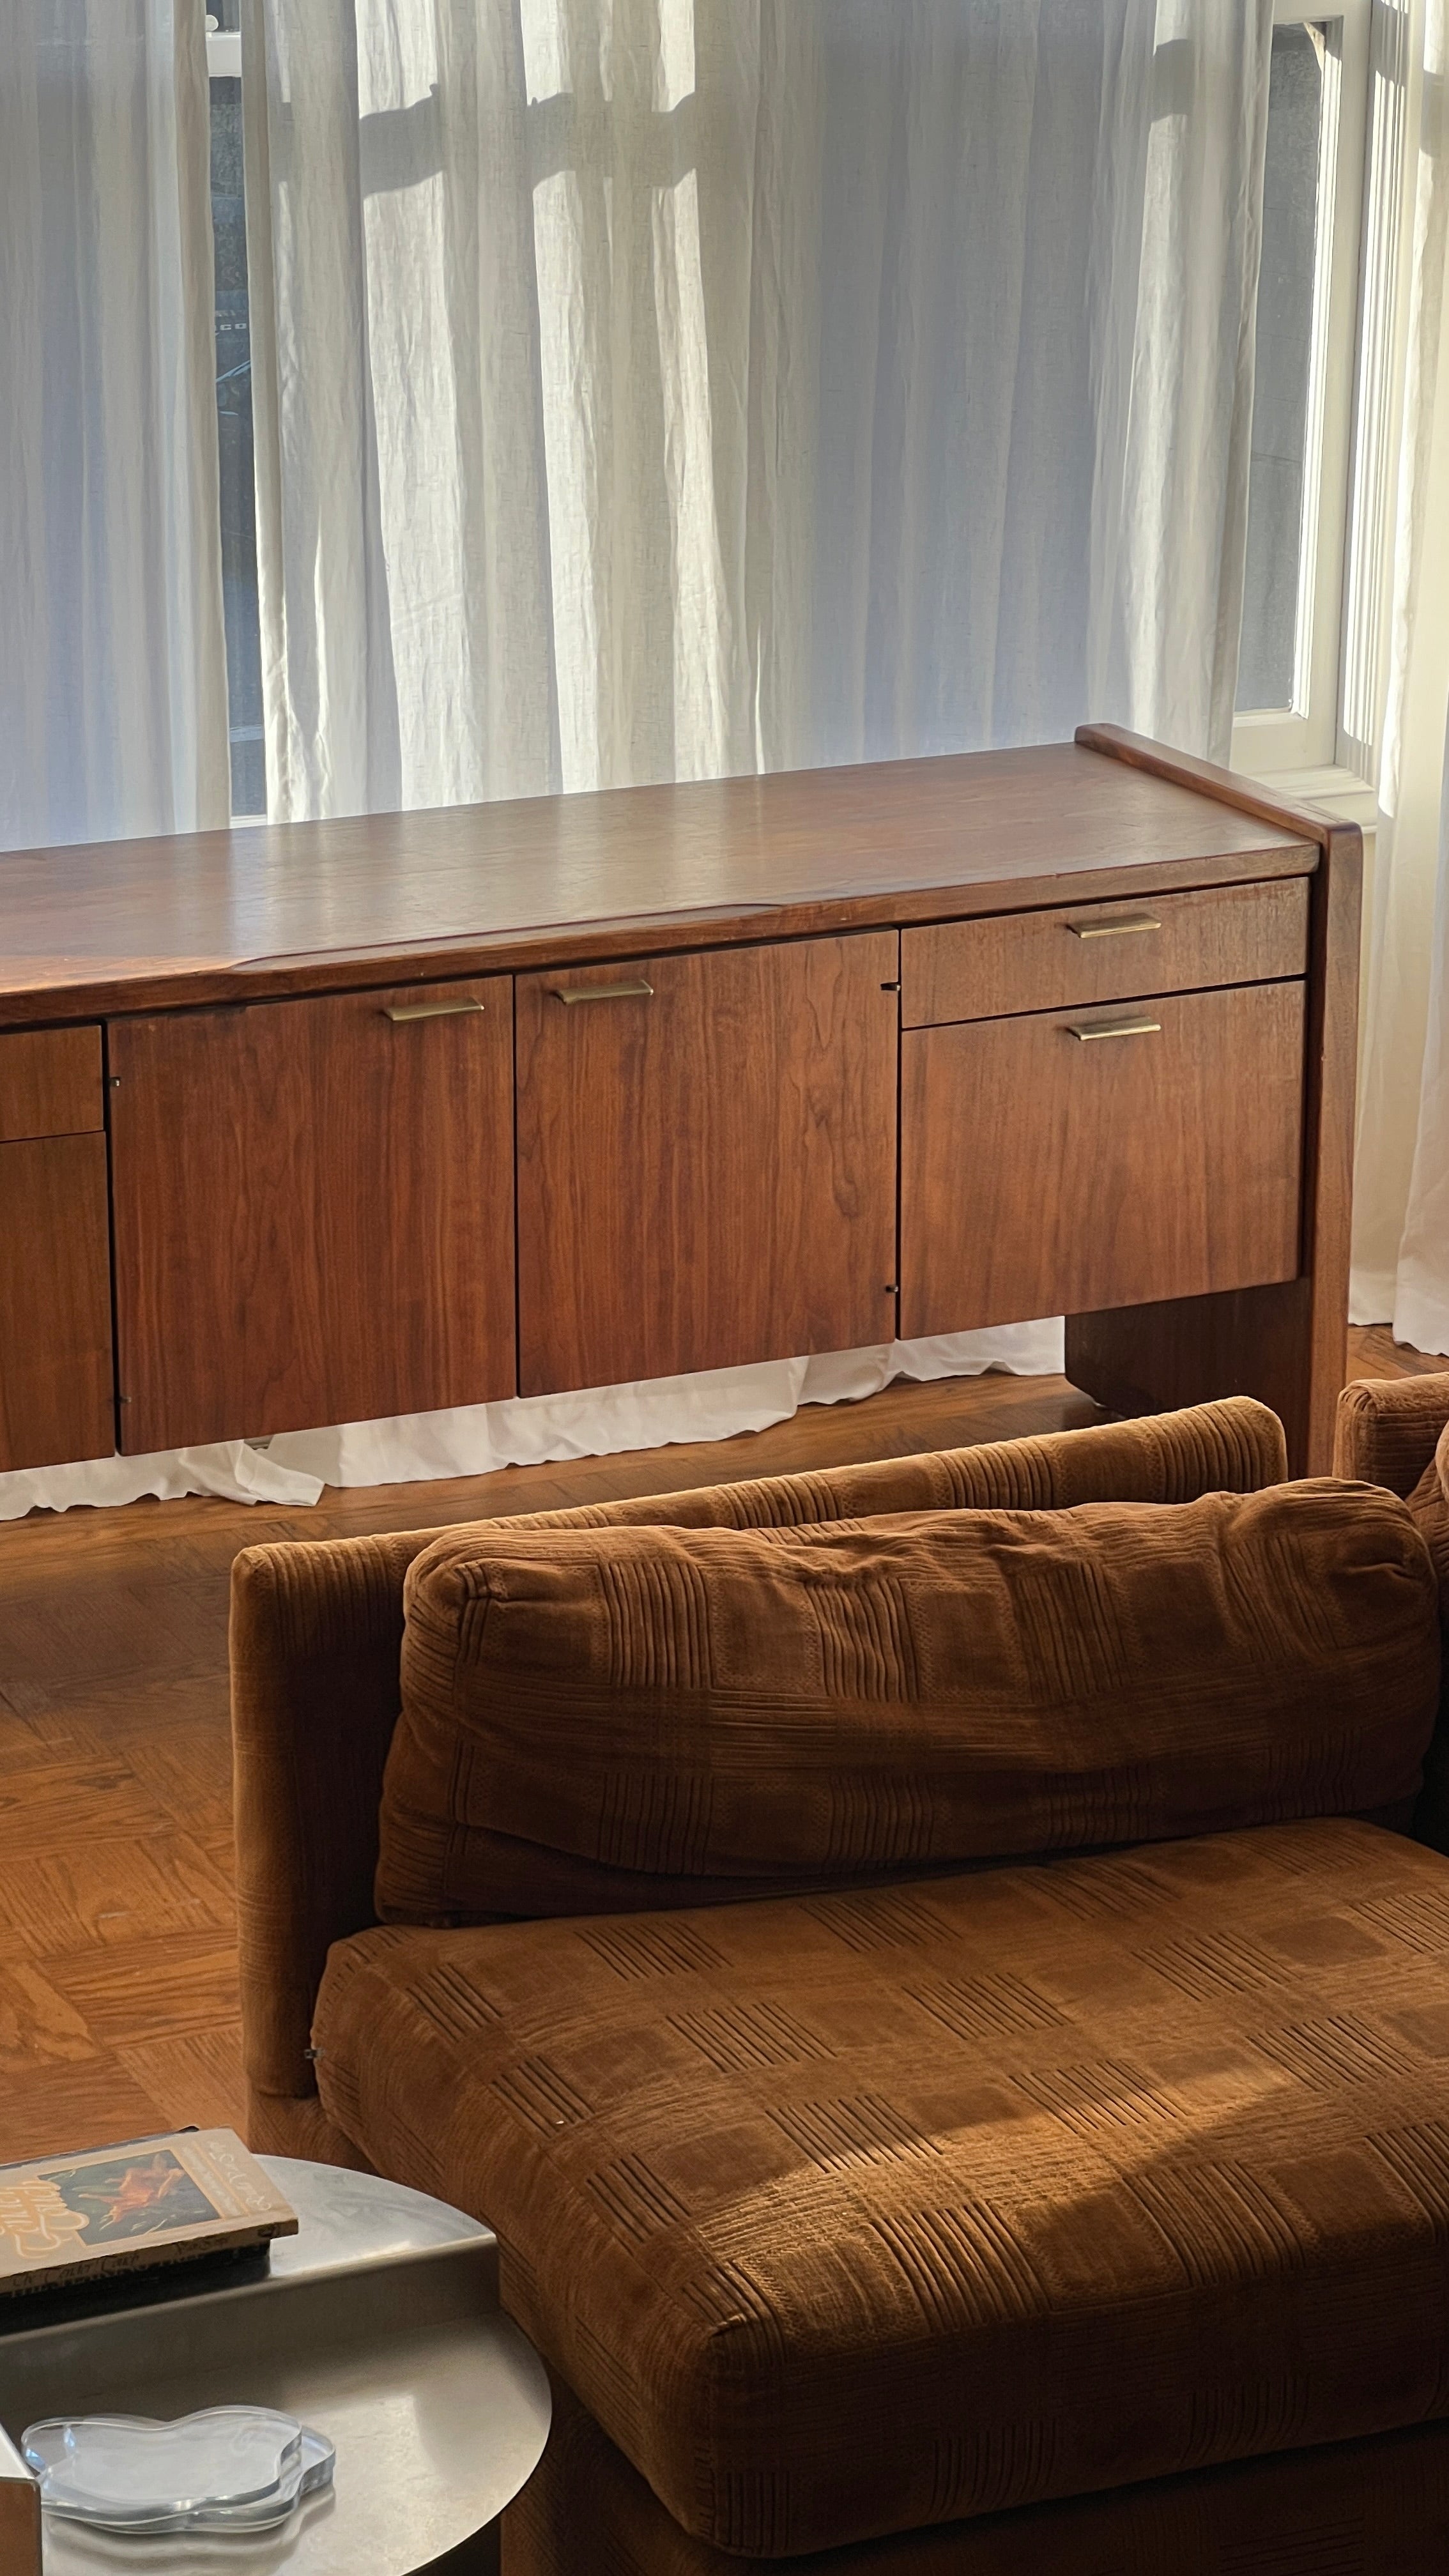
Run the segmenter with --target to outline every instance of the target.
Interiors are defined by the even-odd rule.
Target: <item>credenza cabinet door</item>
[[[1298,1272],[1304,1075],[1304,986],[1291,981],[905,1031],[902,1041],[902,1337],[916,1337],[1060,1312],[1070,1314],[1284,1281]]]
[[[111,1295],[105,1136],[91,1132],[0,1143],[0,1472],[111,1455],[116,1444],[111,1355]],[[95,1095],[99,1118],[99,1051],[96,1047]]]
[[[587,1387],[887,1341],[894,1336],[898,938],[886,932],[613,963],[520,976],[517,987],[520,1384],[525,1395]]]
[[[121,1445],[130,1453],[496,1399],[515,1392],[511,980],[505,977],[117,1021],[109,1030]]]

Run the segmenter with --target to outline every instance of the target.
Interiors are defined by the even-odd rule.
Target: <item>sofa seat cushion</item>
[[[428,1549],[408,1575],[401,1709],[381,1798],[377,1909],[381,1920],[420,1922],[668,1907],[1027,1855],[1320,1815],[1398,1809],[1407,1824],[1438,1707],[1440,1652],[1435,1575],[1406,1505],[1382,1490],[1322,1480],[1171,1505],[1096,1503],[1061,1512],[950,1511],[771,1529],[465,1529]]]
[[[315,2018],[325,2108],[380,2170],[488,2217],[501,2236],[505,2302],[685,2530],[727,2552],[774,2557],[1449,2415],[1449,1862],[1377,1827],[1327,1819],[914,1884],[677,1913],[434,1930],[381,1927],[333,1947]]]
[[[1181,2476],[867,2540],[825,2555],[787,2563],[721,2551],[684,2533],[555,2372],[552,2423],[543,2460],[503,2519],[506,2576],[746,2576],[985,2576],[1444,2576],[1449,2563],[1449,2422],[1185,2473]]]

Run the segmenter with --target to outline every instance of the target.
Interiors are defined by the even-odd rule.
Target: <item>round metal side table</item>
[[[54,2414],[112,2412],[171,2418],[213,2404],[247,2401],[278,2407],[323,2430],[336,2445],[335,2485],[270,2534],[118,2539],[45,2516],[43,2576],[222,2576],[411,2576],[431,2568],[471,2576],[497,2567],[497,2519],[537,2466],[549,2432],[550,2398],[542,2363],[497,2302],[497,2243],[489,2230],[443,2203],[382,2179],[292,2159],[261,2158],[300,2219],[299,2235],[274,2241],[266,2268],[206,2289],[152,2279],[124,2307],[0,2330],[0,2427],[15,2443],[26,2424]],[[0,2468],[0,2533],[21,2527],[26,2500]]]

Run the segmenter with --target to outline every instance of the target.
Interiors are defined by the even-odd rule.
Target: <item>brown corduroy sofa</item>
[[[1415,1498],[1412,1518],[1383,1492],[1285,1488],[1281,1427],[1248,1400],[1046,1438],[456,1530],[246,1551],[233,1578],[233,1684],[244,2021],[254,2146],[383,2170],[485,2215],[500,2232],[504,2297],[552,2366],[558,2412],[546,2459],[504,2527],[508,2576],[717,2576],[796,2565],[829,2576],[1416,2576],[1449,2563],[1449,1863],[1408,1831],[1438,1695],[1437,1493],[1425,1483],[1449,1398],[1422,1393],[1347,1391],[1338,1472]],[[589,1837],[589,1762],[638,1672],[556,1680],[560,1829],[549,1847],[548,1700],[508,1698],[510,1636],[571,1636],[592,1584],[649,1643],[647,1710],[705,1707],[686,1645],[701,1618],[725,1619],[742,1583],[830,1635],[823,1706],[839,1691],[846,1789],[821,1776],[809,1709],[789,1702],[786,1794],[750,1800],[735,1707],[708,1756],[726,1792],[712,1805],[681,1736],[678,1796],[655,1753]],[[996,1833],[975,1841],[896,1579],[898,1563],[946,1602],[978,1543],[994,1570],[975,1611],[985,1640],[1001,1581],[1051,1581],[1036,1615],[1045,1666],[1111,1729],[1118,1560],[1144,1602],[1144,1531],[1165,1566],[1146,1661],[1161,1666],[1162,1763],[1142,1760],[1125,1676],[1120,1757],[1095,1768],[1082,1732],[1014,1808],[982,1735]],[[1200,1775],[1212,1681],[1193,1652],[1195,1588],[1240,1636],[1239,1689],[1282,1690],[1280,1622],[1302,1645],[1301,1687],[1279,1743],[1223,1737],[1245,1818]],[[867,1780],[871,1709],[892,1727],[909,1699],[934,1787]],[[744,1619],[733,1648],[757,1689],[769,1658]],[[1314,1719],[1351,1666],[1341,1724]],[[1043,1820],[1026,1852],[1009,1838],[1020,1812]],[[1416,1821],[1434,1835],[1433,1761]]]

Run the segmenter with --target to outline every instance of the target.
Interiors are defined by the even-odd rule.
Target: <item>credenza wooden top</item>
[[[1026,908],[1062,899],[1063,877],[1082,900],[1129,895],[1145,870],[1165,889],[1311,871],[1320,855],[1310,817],[1299,834],[1082,742],[1009,751],[0,854],[0,1025],[181,1006],[668,949]]]

